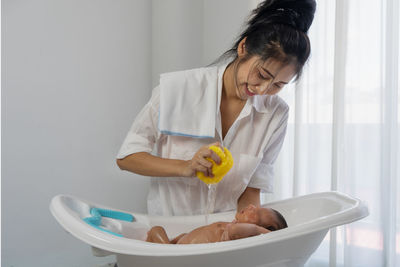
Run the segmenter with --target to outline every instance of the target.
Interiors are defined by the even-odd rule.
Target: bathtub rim
[[[201,244],[189,244],[181,245],[159,244],[109,235],[88,225],[82,220],[78,220],[69,213],[70,217],[63,218],[61,211],[66,208],[62,202],[63,197],[73,198],[87,203],[91,205],[95,204],[80,198],[70,195],[57,195],[51,200],[50,207],[51,212],[61,226],[68,232],[78,239],[94,247],[117,254],[144,256],[180,256],[199,255],[239,250],[286,240],[291,238],[326,230],[326,232],[331,228],[356,221],[368,216],[369,212],[366,203],[360,200],[336,191],[330,191],[326,192],[321,192],[284,199],[267,203],[263,206],[279,203],[284,203],[306,198],[320,198],[325,197],[339,199],[343,201],[352,203],[351,207],[335,213],[329,216],[325,216],[305,223],[283,229],[279,231],[257,236],[236,240],[221,242]],[[222,216],[236,212],[234,211],[229,211],[227,212],[212,214]],[[194,217],[192,216],[174,216],[174,219],[184,220],[185,217]],[[165,216],[148,216],[149,220],[156,218],[162,218]],[[147,216],[137,212],[136,216]]]

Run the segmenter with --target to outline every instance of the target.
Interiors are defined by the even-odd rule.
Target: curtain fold
[[[396,266],[396,221],[399,222],[396,218],[396,205],[400,205],[397,199],[398,188],[397,190],[398,176],[398,144],[399,140],[398,113],[398,101],[399,95],[398,90],[393,90],[399,87],[398,79],[399,67],[399,2],[394,0],[388,0],[386,3],[386,20],[383,22],[386,29],[385,41],[384,66],[385,70],[384,75],[384,81],[385,81],[382,100],[382,107],[383,111],[381,135],[382,139],[381,160],[382,170],[381,168],[382,186],[385,193],[382,196],[381,208],[383,212],[382,220],[384,260],[386,266]]]
[[[345,149],[345,99],[346,75],[350,75],[346,73],[346,67],[348,35],[347,27],[348,27],[348,0],[337,0],[335,7],[334,56],[333,65],[334,63],[333,82],[333,105],[332,110],[333,114],[332,123],[332,137],[331,166],[331,171],[330,190],[336,191],[339,190],[341,184],[340,182],[344,177],[344,172],[346,164],[344,159]],[[346,254],[338,254],[338,250],[346,252],[347,251],[344,247],[346,243],[346,236],[343,231],[335,231],[338,229],[334,228],[330,230],[329,257],[329,267],[336,267],[340,256],[340,261],[344,261]],[[338,242],[337,235],[340,235],[342,242]]]
[[[399,5],[398,1],[388,0],[386,3],[386,20],[382,21],[385,26],[385,44],[384,79],[382,103],[382,117],[381,142],[382,146],[381,151],[381,183],[382,189],[385,193],[381,196],[381,203],[382,217],[381,222],[383,233],[383,240],[384,262],[386,266],[396,266],[396,207],[399,203],[396,198],[398,193],[397,186],[398,169],[397,165],[399,134],[398,119],[398,90],[394,89],[399,87],[398,79],[399,65]]]

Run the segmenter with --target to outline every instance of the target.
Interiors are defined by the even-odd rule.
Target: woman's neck
[[[225,100],[241,100],[237,97],[236,92],[236,87],[234,74],[235,66],[235,61],[234,61],[230,63],[229,63],[223,75],[222,94],[222,98]]]

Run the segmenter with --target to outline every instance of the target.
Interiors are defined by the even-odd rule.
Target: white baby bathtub
[[[359,200],[337,192],[323,192],[272,202],[264,205],[278,210],[286,219],[289,227],[278,231],[262,235],[231,241],[203,244],[177,245],[148,243],[144,241],[148,229],[153,226],[160,225],[166,229],[168,235],[171,239],[181,233],[187,232],[205,223],[205,215],[195,216],[176,216],[172,217],[152,216],[131,213],[135,218],[134,222],[129,222],[106,218],[102,218],[102,227],[114,232],[122,234],[123,238],[92,227],[81,219],[90,216],[89,211],[92,207],[105,209],[109,208],[68,195],[58,195],[53,198],[50,205],[51,212],[62,227],[74,236],[93,247],[93,254],[97,256],[116,255],[118,267],[145,266],[197,266],[202,267],[207,266],[230,267],[238,266],[242,267],[259,266],[302,266],[317,248],[330,228],[352,222],[368,216],[368,209],[365,203]],[[232,211],[210,215],[209,223],[217,221],[232,221],[236,212]]]

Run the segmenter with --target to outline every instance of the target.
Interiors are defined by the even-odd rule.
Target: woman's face
[[[250,97],[256,95],[272,95],[276,94],[287,84],[293,79],[296,74],[296,69],[294,64],[285,64],[273,59],[269,59],[265,61],[261,61],[256,55],[246,61],[238,65],[236,75],[236,94],[240,99],[245,100]]]

